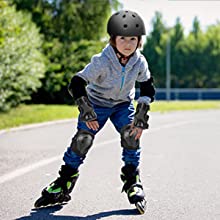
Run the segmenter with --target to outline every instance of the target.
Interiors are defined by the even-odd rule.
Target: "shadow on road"
[[[16,218],[16,220],[46,220],[44,219],[51,220],[95,220],[105,218],[103,217],[113,216],[128,215],[126,216],[133,215],[138,215],[138,213],[136,209],[132,209],[116,210],[102,212],[95,214],[89,215],[84,217],[76,216],[70,216],[54,215],[54,213],[62,209],[64,207],[61,205],[57,205],[57,206],[39,209],[32,209],[30,215],[21,217],[20,218]]]

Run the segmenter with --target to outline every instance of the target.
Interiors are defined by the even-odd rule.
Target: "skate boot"
[[[47,187],[43,189],[41,197],[34,203],[35,208],[39,208],[43,207],[56,205],[58,204],[62,204],[71,200],[71,196],[69,195],[72,191],[77,180],[79,175],[78,169],[74,169],[66,165],[62,165],[60,170],[59,173],[60,176],[53,182]]]
[[[128,197],[128,199],[131,204],[135,204],[136,207],[140,214],[144,214],[146,209],[146,202],[142,184],[141,184],[139,175],[139,171],[135,166],[131,165],[125,165],[121,170],[121,179],[124,183],[124,185],[122,189],[122,192],[125,191]]]

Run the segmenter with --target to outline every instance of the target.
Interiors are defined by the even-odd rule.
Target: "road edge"
[[[35,128],[43,127],[44,126],[48,126],[56,124],[61,124],[73,121],[74,122],[78,121],[77,120],[76,118],[72,118],[70,119],[66,119],[50,121],[38,123],[29,124],[11,128],[0,130],[0,135],[11,132],[21,131],[23,130],[27,130]]]

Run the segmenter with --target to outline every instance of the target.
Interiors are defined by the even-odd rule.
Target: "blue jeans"
[[[101,130],[107,121],[109,119],[110,119],[117,131],[120,133],[122,127],[129,124],[133,121],[135,111],[134,108],[133,103],[126,102],[126,103],[119,104],[111,108],[98,106],[97,105],[93,105],[94,111],[96,112],[97,116],[97,120],[99,124],[99,129],[96,131],[90,129],[85,125],[87,124],[83,122],[78,119],[78,123],[77,128],[79,131],[80,129],[88,131],[94,134],[95,135]],[[66,164],[73,168],[79,169],[78,168],[83,162],[86,156],[82,157],[73,152],[69,146],[64,154],[64,155],[63,159]],[[122,155],[122,160],[124,161],[125,165],[128,164],[132,164],[137,167],[139,165],[140,157],[140,152],[141,152],[140,148],[136,150],[132,150],[123,148]]]

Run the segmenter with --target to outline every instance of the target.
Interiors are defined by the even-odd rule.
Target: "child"
[[[109,44],[104,49],[101,54],[93,56],[90,63],[73,77],[69,86],[69,91],[76,101],[79,108],[80,113],[77,127],[77,131],[65,153],[63,159],[65,163],[60,169],[58,178],[42,191],[42,196],[36,201],[35,206],[37,208],[69,201],[71,199],[70,194],[79,176],[79,167],[83,162],[88,151],[92,146],[95,135],[102,129],[109,118],[121,136],[122,158],[124,165],[121,170],[121,180],[124,182],[123,189],[127,194],[130,203],[135,204],[140,213],[144,213],[146,205],[145,195],[140,181],[138,165],[139,165],[141,149],[139,143],[140,138],[143,130],[148,128],[148,117],[149,103],[153,101],[155,93],[152,77],[150,75],[147,62],[137,49],[141,46],[141,36],[145,34],[145,29],[143,21],[137,13],[130,11],[124,11],[122,10],[112,15],[108,21],[107,30],[110,36]],[[140,96],[137,104],[136,113],[132,102],[134,98],[136,80],[140,85]]]

